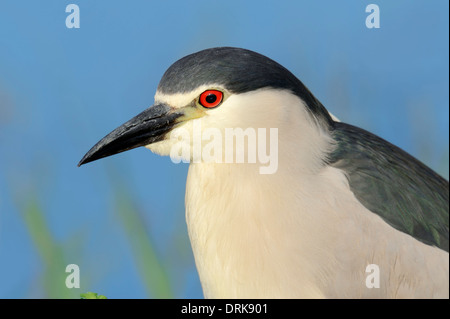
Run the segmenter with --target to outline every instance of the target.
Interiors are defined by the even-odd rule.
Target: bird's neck
[[[307,238],[319,228],[320,216],[311,216],[309,206],[319,204],[310,202],[314,192],[322,192],[319,186],[324,181],[317,179],[324,167],[322,160],[331,147],[330,139],[315,127],[295,127],[295,121],[289,122],[280,130],[278,149],[279,154],[277,171],[272,174],[260,174],[259,163],[251,164],[240,164],[192,163],[189,168],[186,190],[186,216],[190,239],[203,288],[206,297],[266,297],[274,295],[288,297],[285,291],[293,291],[284,286],[290,284],[284,274],[279,272],[276,260],[291,260],[293,268],[300,268],[306,272],[315,265],[312,259],[292,260],[291,256],[293,251],[304,251],[297,256],[308,256],[314,254]],[[307,296],[320,296],[320,292],[305,280],[302,287],[309,287]],[[265,278],[258,278],[260,274],[265,274]],[[300,232],[303,236],[296,236]]]

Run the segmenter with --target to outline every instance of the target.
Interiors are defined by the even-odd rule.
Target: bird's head
[[[175,144],[184,143],[190,150],[191,161],[195,140],[203,144],[210,142],[215,135],[226,136],[226,130],[239,128],[243,130],[263,128],[277,128],[291,121],[291,117],[301,111],[313,122],[325,128],[330,126],[333,122],[328,112],[301,82],[288,70],[276,62],[258,53],[240,48],[223,47],[204,50],[187,56],[174,63],[164,74],[157,88],[154,105],[145,110],[104,137],[84,156],[79,165],[135,148],[140,146],[144,146],[161,155],[169,155]],[[226,141],[220,140],[221,147],[225,147]],[[205,131],[209,132],[205,138]]]

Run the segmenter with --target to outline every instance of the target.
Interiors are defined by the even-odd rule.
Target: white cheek
[[[223,105],[215,109],[209,110],[205,113],[209,114],[202,119],[202,124],[204,128],[214,127],[223,130],[226,128],[240,128],[244,129],[251,128],[255,129],[262,128],[278,127],[282,119],[284,106],[283,99],[286,96],[290,97],[291,95],[287,94],[282,91],[278,94],[273,94],[274,90],[266,89],[261,89],[253,92],[249,92],[237,95],[232,95],[227,99]]]
[[[164,156],[170,156],[175,163],[179,163],[180,161],[187,162],[191,160],[192,136],[192,121],[189,121],[173,129],[172,131],[167,134],[164,140],[151,144],[145,146],[146,148],[159,155]]]
[[[218,108],[206,110],[203,117],[189,120],[175,128],[165,136],[165,140],[145,146],[157,155],[170,156],[174,163],[185,162],[194,162],[223,160],[227,149],[227,132],[233,131],[237,132],[244,131],[244,135],[249,134],[245,137],[249,141],[251,136],[255,136],[255,143],[259,143],[258,136],[261,128],[264,133],[276,130],[276,136],[273,144],[275,150],[284,145],[290,152],[297,147],[291,143],[305,144],[304,148],[311,150],[302,155],[304,157],[310,157],[311,163],[320,162],[315,156],[314,150],[318,148],[319,141],[313,141],[311,137],[316,135],[317,126],[313,125],[314,121],[308,113],[304,104],[299,98],[286,91],[262,89],[254,92],[232,95]],[[267,145],[269,140],[272,142],[271,138],[266,140],[266,150],[273,149]],[[246,153],[249,146],[245,146],[242,152]],[[238,144],[234,141],[231,147]],[[239,151],[233,148],[234,153]]]

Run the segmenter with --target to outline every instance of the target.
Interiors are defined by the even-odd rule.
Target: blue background
[[[141,148],[78,168],[77,163],[89,148],[107,133],[152,104],[156,87],[164,71],[176,60],[192,52],[215,46],[237,46],[257,51],[274,59],[295,73],[328,109],[343,121],[365,128],[410,152],[448,179],[449,163],[449,34],[448,1],[376,1],[381,10],[381,29],[368,29],[365,25],[367,1],[176,1],[37,1],[1,0],[0,5],[0,298],[78,298],[80,293],[92,291],[114,298],[177,297],[201,298],[202,294],[188,239],[184,217],[184,194],[187,165],[174,163]],[[65,264],[78,264],[81,271],[81,289],[65,288]],[[80,7],[81,29],[67,29],[65,6],[73,2]]]

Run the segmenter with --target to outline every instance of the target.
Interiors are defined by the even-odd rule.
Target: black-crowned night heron
[[[291,72],[271,59],[254,52],[237,48],[212,48],[184,57],[172,65],[164,74],[155,94],[155,104],[113,131],[101,140],[84,156],[79,165],[141,146],[163,155],[170,155],[177,146],[184,146],[175,152],[183,158],[191,161],[186,186],[186,218],[190,239],[205,297],[214,298],[298,298],[356,298],[373,297],[392,298],[449,297],[449,183],[425,165],[399,148],[365,130],[337,121]],[[270,163],[267,157],[259,158],[272,150],[276,150],[276,164]],[[372,273],[366,269],[377,269],[378,281],[374,276],[371,287],[366,280]],[[205,159],[205,153],[198,152],[203,146],[218,153]],[[238,151],[239,132],[245,135]],[[226,139],[231,129],[232,148]],[[240,163],[237,159],[238,155],[248,159]]]

